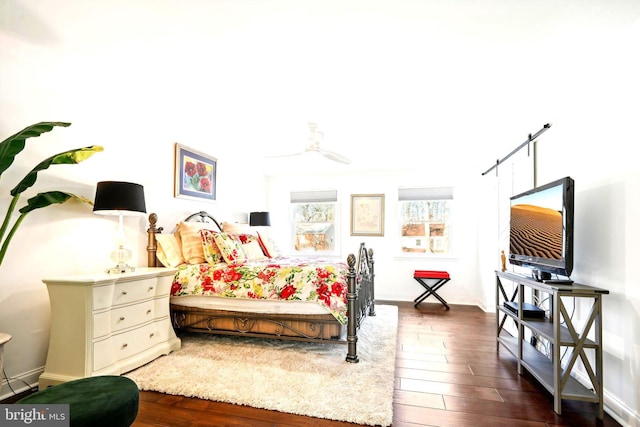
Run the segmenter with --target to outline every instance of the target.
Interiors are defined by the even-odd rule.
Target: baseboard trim
[[[609,393],[605,389],[604,396],[604,403],[605,411],[623,427],[631,427],[640,426],[640,414],[636,413],[623,402],[622,402],[615,396]]]
[[[603,395],[604,405],[604,411],[619,423],[622,427],[633,427],[640,426],[640,414],[636,413],[617,397],[605,389]],[[574,371],[573,374],[577,380],[587,387],[591,387],[588,377],[584,372],[578,371]]]
[[[42,366],[41,368],[24,373],[18,376],[12,377],[7,380],[4,377],[0,387],[0,401],[10,400],[16,396],[26,392],[29,392],[33,390],[37,390],[38,386],[39,377],[45,369]]]

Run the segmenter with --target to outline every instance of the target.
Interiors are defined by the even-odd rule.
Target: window
[[[311,191],[291,192],[291,206],[293,222],[293,240],[292,244],[294,252],[313,253],[334,253],[336,246],[336,235],[337,191],[332,189],[325,191]]]
[[[431,254],[450,254],[450,241],[451,226],[450,222],[453,193],[452,188],[448,187],[440,188],[401,188],[398,192],[400,244],[402,253]]]

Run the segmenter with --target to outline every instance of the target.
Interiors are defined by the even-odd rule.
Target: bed
[[[147,254],[149,267],[164,266],[178,269],[172,285],[170,304],[171,318],[176,331],[246,336],[347,344],[347,362],[357,362],[357,330],[366,317],[375,315],[373,251],[361,244],[357,253],[348,255],[346,262],[316,258],[282,258],[262,231],[239,230],[219,222],[206,212],[197,212],[179,223],[174,233],[163,233],[155,213],[149,215]]]

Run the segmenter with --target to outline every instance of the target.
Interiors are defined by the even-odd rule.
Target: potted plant
[[[28,214],[34,210],[57,204],[63,203],[71,199],[75,199],[92,205],[92,201],[84,197],[62,191],[49,191],[40,193],[27,200],[26,204],[18,210],[20,214],[10,227],[14,212],[22,193],[35,184],[39,172],[46,169],[51,165],[66,164],[76,164],[103,150],[102,146],[88,146],[59,153],[44,160],[34,167],[9,193],[12,197],[0,229],[0,266],[1,266],[10,243],[20,225]],[[26,140],[50,131],[55,127],[68,127],[72,123],[58,122],[41,122],[30,126],[0,142],[0,177],[13,163],[17,155],[25,148]],[[0,332],[0,372],[2,372],[2,360],[3,346],[11,337]]]

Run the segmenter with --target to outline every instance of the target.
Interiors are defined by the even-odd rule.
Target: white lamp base
[[[107,269],[106,272],[112,274],[131,272],[135,271],[134,267],[128,265],[127,263],[131,258],[132,254],[130,250],[121,245],[111,253],[111,259],[118,264],[115,266]]]
[[[135,271],[135,268],[126,264],[119,264],[106,270],[106,273],[110,274],[114,274],[131,272]]]

